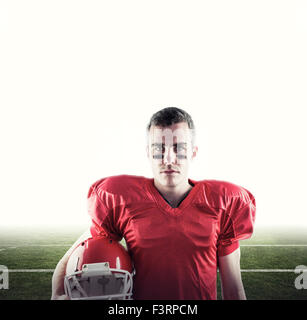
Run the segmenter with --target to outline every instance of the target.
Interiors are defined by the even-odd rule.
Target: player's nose
[[[175,152],[173,148],[166,148],[165,151],[164,160],[164,164],[168,164],[175,163],[177,158],[176,152]]]

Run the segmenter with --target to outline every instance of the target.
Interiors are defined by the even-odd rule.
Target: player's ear
[[[193,146],[192,151],[192,159],[193,161],[196,156],[198,151],[198,147],[197,146]]]
[[[149,146],[147,144],[146,149],[147,156],[149,159]]]

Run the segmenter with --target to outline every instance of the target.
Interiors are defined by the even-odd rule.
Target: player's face
[[[197,147],[192,145],[192,135],[187,123],[181,122],[165,128],[154,126],[150,127],[147,150],[147,155],[150,162],[155,180],[161,185],[168,187],[174,187],[188,183],[188,173],[191,162],[196,155]]]

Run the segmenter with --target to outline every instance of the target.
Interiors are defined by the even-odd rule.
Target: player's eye
[[[175,148],[175,152],[179,153],[177,152],[183,152],[187,149],[183,146],[178,146],[176,147]]]
[[[160,152],[164,150],[164,148],[160,146],[156,146],[152,149],[155,151],[159,151]]]

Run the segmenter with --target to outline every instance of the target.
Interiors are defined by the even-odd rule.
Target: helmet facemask
[[[69,296],[71,300],[131,300],[132,292],[132,275],[128,271],[117,268],[110,268],[108,262],[103,262],[101,263],[84,264],[81,271],[77,271],[71,274],[65,275],[64,281],[65,293]]]

